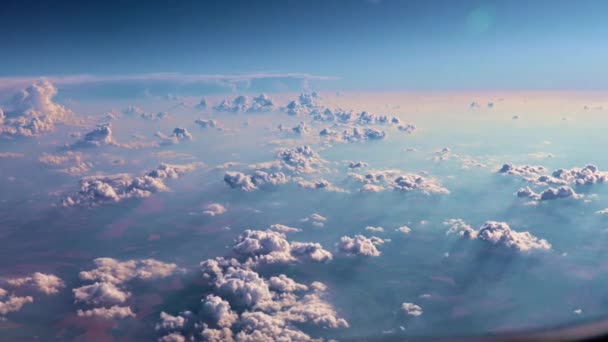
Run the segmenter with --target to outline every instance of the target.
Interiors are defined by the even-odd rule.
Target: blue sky
[[[310,1],[291,0],[239,1],[150,1],[102,2],[60,1],[44,4],[34,1],[11,1],[3,2],[0,14],[0,33],[3,51],[0,55],[0,76],[80,75],[124,75],[163,72],[191,74],[241,74],[262,72],[303,73],[340,77],[340,81],[331,83],[335,88],[390,90],[413,89],[608,89],[608,76],[604,64],[608,57],[608,49],[603,42],[608,33],[608,3],[604,1],[459,1],[336,0]]]

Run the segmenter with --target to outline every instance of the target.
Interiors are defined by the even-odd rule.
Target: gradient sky
[[[0,76],[71,75],[75,74],[118,75],[165,72],[212,74],[239,74],[256,72],[305,73],[340,77],[335,87],[344,89],[608,89],[608,72],[604,66],[608,53],[604,40],[608,35],[608,1],[467,1],[326,0],[202,1],[100,1],[96,2],[9,0],[3,2],[0,14],[0,34],[2,38],[0,58]]]

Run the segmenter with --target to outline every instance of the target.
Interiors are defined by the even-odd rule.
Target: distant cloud
[[[125,307],[114,306],[107,308],[103,307],[90,309],[91,310],[77,310],[77,315],[80,317],[94,317],[106,319],[121,319],[129,317],[135,317],[135,315],[132,311],[130,307]]]
[[[65,287],[65,284],[62,279],[52,274],[48,274],[36,272],[29,276],[18,278],[12,278],[5,281],[8,285],[15,287],[22,287],[26,286],[48,295],[57,294],[61,288]]]
[[[528,187],[520,188],[516,193],[518,197],[529,198],[536,200],[542,201],[553,200],[563,198],[569,198],[578,199],[583,197],[583,195],[578,194],[569,186],[562,186],[558,188],[554,188],[550,187],[541,192],[540,194],[536,193]]]
[[[262,94],[258,96],[251,99],[249,97],[241,95],[231,100],[226,99],[221,101],[221,102],[213,107],[214,111],[221,112],[267,112],[275,110],[276,106],[273,100],[269,98],[266,94]]]
[[[206,120],[202,119],[198,119],[194,121],[196,122],[195,123],[202,128],[216,128],[220,126],[216,120],[210,120],[212,119]]]
[[[50,166],[61,167],[56,171],[72,175],[80,175],[90,171],[93,165],[93,163],[84,160],[88,157],[79,152],[69,151],[61,154],[52,154],[44,153],[37,159],[42,163]]]

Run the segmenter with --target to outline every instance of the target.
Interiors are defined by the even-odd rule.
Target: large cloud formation
[[[581,168],[564,169],[562,168],[554,171],[549,175],[545,174],[547,170],[541,166],[530,166],[526,165],[518,166],[510,164],[505,164],[497,171],[500,173],[518,176],[536,185],[574,185],[578,186],[585,185],[590,185],[598,183],[604,183],[608,178],[608,172],[602,171],[595,165],[589,164]]]
[[[536,250],[549,250],[552,245],[545,240],[540,239],[528,232],[518,232],[513,230],[506,222],[486,221],[477,231],[460,219],[452,219],[444,221],[444,224],[450,226],[450,228],[447,233],[456,233],[463,237],[470,239],[475,239],[487,242],[494,245],[498,245],[514,249],[520,252],[530,252]]]
[[[53,97],[57,94],[57,90],[48,80],[42,80],[18,92],[12,99],[4,109],[0,109],[0,136],[10,137],[21,136],[36,136],[53,131],[56,123],[65,122],[71,113],[69,110],[53,101]]]
[[[62,204],[65,206],[71,206],[82,205],[95,206],[110,203],[115,203],[128,198],[143,198],[148,197],[157,192],[167,191],[170,189],[165,185],[164,180],[169,178],[174,179],[185,173],[193,170],[200,166],[200,163],[194,163],[183,165],[163,164],[156,169],[143,176],[135,177],[129,174],[119,174],[103,176],[91,176],[83,178],[80,182],[80,190],[76,195],[70,196],[63,200]]]
[[[322,328],[345,328],[349,326],[347,321],[339,317],[332,305],[323,299],[327,286],[316,281],[309,285],[301,284],[283,274],[266,277],[254,270],[251,264],[244,264],[235,259],[216,258],[206,260],[201,263],[203,279],[212,289],[212,293],[203,298],[198,314],[188,311],[182,312],[175,316],[163,312],[156,328],[163,336],[160,341],[182,341],[198,338],[201,334],[204,341],[310,341],[316,340],[298,328],[301,324],[312,325]]]

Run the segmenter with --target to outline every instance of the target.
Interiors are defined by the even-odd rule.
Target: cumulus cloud
[[[81,302],[92,305],[117,304],[123,303],[130,297],[131,293],[120,290],[115,284],[108,282],[97,282],[93,284],[83,286],[73,289],[74,298],[76,302]]]
[[[399,170],[379,170],[375,171],[371,171],[366,174],[348,173],[349,178],[368,185],[360,190],[365,192],[376,192],[381,191],[388,187],[397,190],[407,192],[419,192],[426,195],[435,194],[449,194],[449,191],[441,185],[437,179],[416,174],[409,173],[405,173]]]
[[[203,110],[207,109],[207,102],[205,98],[203,97],[195,107],[195,108],[199,110]]]
[[[226,208],[222,205],[218,203],[212,203],[207,206],[203,212],[203,215],[208,216],[213,216],[220,215],[226,212]]]
[[[328,181],[321,179],[316,179],[311,181],[299,178],[295,182],[301,187],[307,189],[319,189],[324,190],[330,192],[348,192],[344,189],[334,185]]]
[[[351,161],[348,163],[348,167],[351,169],[354,169],[363,168],[368,166],[368,163],[360,161]]]
[[[70,146],[72,148],[79,148],[98,147],[104,145],[119,145],[114,142],[112,135],[111,125],[108,123],[96,126],[92,131],[88,132],[79,140]]]
[[[167,112],[161,112],[153,113],[145,111],[139,107],[135,106],[130,106],[122,110],[124,115],[133,116],[138,116],[143,119],[153,121],[157,121],[169,118],[170,114]]]
[[[384,243],[385,241],[377,237],[368,238],[362,235],[356,235],[353,237],[343,236],[338,244],[338,248],[341,253],[349,255],[374,256],[378,256],[382,253],[375,247]]]
[[[98,317],[110,319],[132,317],[136,316],[129,306],[117,306],[125,303],[132,294],[124,289],[125,283],[135,279],[144,280],[151,280],[165,278],[178,271],[177,265],[152,259],[131,260],[121,261],[110,258],[98,258],[94,260],[95,268],[87,271],[79,272],[79,278],[83,281],[89,281],[94,283],[72,289],[75,302],[97,307],[87,310],[78,310],[77,315],[83,317]]]
[[[526,165],[515,165],[510,163],[502,164],[502,167],[498,169],[498,173],[516,176],[527,178],[530,177],[537,177],[537,176],[547,172],[546,168],[542,166]]]
[[[0,318],[6,315],[11,312],[15,312],[20,310],[26,304],[33,302],[33,297],[29,296],[25,296],[21,297],[12,295],[8,296],[7,295],[5,290],[0,289]]]
[[[344,129],[342,132],[328,128],[323,129],[319,132],[319,136],[327,139],[334,142],[358,142],[372,140],[381,140],[385,138],[387,134],[383,131],[375,128],[363,128],[353,127],[355,128]]]
[[[399,131],[401,131],[405,133],[411,134],[416,130],[416,126],[412,124],[407,124],[403,125],[399,125],[398,127]]]
[[[371,226],[367,226],[366,228],[365,226],[365,230],[371,232],[384,232],[384,228],[382,227]]]
[[[267,112],[272,111],[276,109],[276,107],[272,99],[271,99],[265,94],[260,94],[260,95],[251,99],[249,97],[241,95],[231,100],[225,99],[212,108],[218,112]]]
[[[460,219],[446,220],[444,224],[451,226],[447,233],[457,233],[461,236],[471,239],[476,239],[484,241],[494,245],[498,245],[515,249],[520,252],[530,252],[536,250],[549,250],[552,245],[545,240],[540,239],[528,232],[518,232],[513,230],[506,222],[486,221],[477,231]]]
[[[308,222],[312,224],[314,226],[319,228],[324,227],[324,225],[327,220],[327,218],[319,214],[315,213],[314,213],[307,217],[303,219],[302,218],[302,222]]]
[[[411,232],[411,228],[407,226],[403,225],[405,226],[401,226],[396,229],[396,231],[398,231],[404,234],[409,234]]]
[[[412,303],[404,302],[406,303],[402,303],[402,309],[405,314],[409,316],[418,316],[422,315],[423,311],[421,307],[420,306],[413,303]]]
[[[157,330],[162,331],[166,341],[195,339],[203,327],[202,338],[209,341],[264,341],[268,340],[289,341],[313,341],[312,337],[301,330],[293,323],[303,323],[307,325],[315,325],[321,328],[345,328],[349,326],[347,321],[339,317],[332,305],[323,299],[327,286],[316,281],[309,286],[299,283],[283,274],[266,277],[252,269],[250,264],[243,264],[234,259],[215,258],[206,260],[201,263],[203,278],[214,290],[203,299],[200,312],[196,314],[186,311],[174,317],[166,313],[161,313],[161,321],[157,326]]]
[[[195,119],[195,124],[202,128],[215,128],[219,127],[219,123],[215,120],[209,119],[210,120],[201,119],[197,119],[196,121]]]
[[[143,176],[135,177],[129,174],[119,174],[103,176],[91,176],[82,178],[80,182],[80,190],[76,195],[70,196],[63,200],[63,206],[74,206],[81,205],[96,206],[111,203],[115,203],[128,198],[143,198],[148,197],[157,192],[167,191],[170,189],[165,185],[164,180],[169,178],[174,179],[199,167],[201,163],[194,163],[183,165],[175,165],[162,163],[159,167]]]
[[[166,135],[158,131],[155,135],[161,139],[161,145],[171,145],[178,144],[184,141],[191,141],[193,138],[190,132],[185,128],[176,127],[170,135]]]
[[[24,286],[29,287],[36,290],[48,295],[54,294],[58,293],[60,289],[64,287],[65,285],[62,279],[52,274],[47,274],[38,272],[34,272],[31,276],[16,278],[7,279],[6,283],[14,287],[20,287]]]
[[[239,172],[227,171],[224,176],[224,181],[232,188],[237,188],[246,191],[252,191],[268,185],[278,185],[287,183],[289,180],[288,176],[281,172],[268,173],[263,171],[255,171],[253,174],[249,175]]]
[[[54,131],[55,124],[67,121],[71,111],[53,101],[53,97],[57,94],[57,90],[52,83],[47,80],[41,80],[18,92],[12,99],[8,105],[0,114],[0,135],[7,137],[24,136],[36,136]]]
[[[74,175],[78,175],[89,172],[93,165],[91,162],[85,161],[86,156],[81,153],[72,151],[66,151],[65,153],[59,154],[53,154],[43,153],[38,159],[41,163],[52,166],[61,167],[57,171],[68,174]]]
[[[108,308],[103,307],[90,309],[91,310],[77,310],[77,315],[80,317],[94,317],[108,319],[119,319],[131,317],[135,317],[135,315],[132,311],[130,307],[113,306]]]
[[[528,187],[521,188],[516,192],[517,197],[524,198],[530,198],[534,200],[543,201],[559,199],[564,198],[569,198],[578,199],[583,197],[583,195],[577,194],[574,189],[569,186],[561,186],[557,188],[550,187],[538,194]]]
[[[332,259],[332,254],[324,249],[319,243],[289,242],[283,233],[270,230],[263,231],[257,230],[246,230],[239,236],[233,249],[237,254],[250,259],[251,263],[255,264],[259,263],[270,264],[292,263],[298,261],[326,262]]]
[[[301,229],[285,225],[279,224],[274,224],[270,226],[269,229],[282,233],[300,232],[302,230]]]

